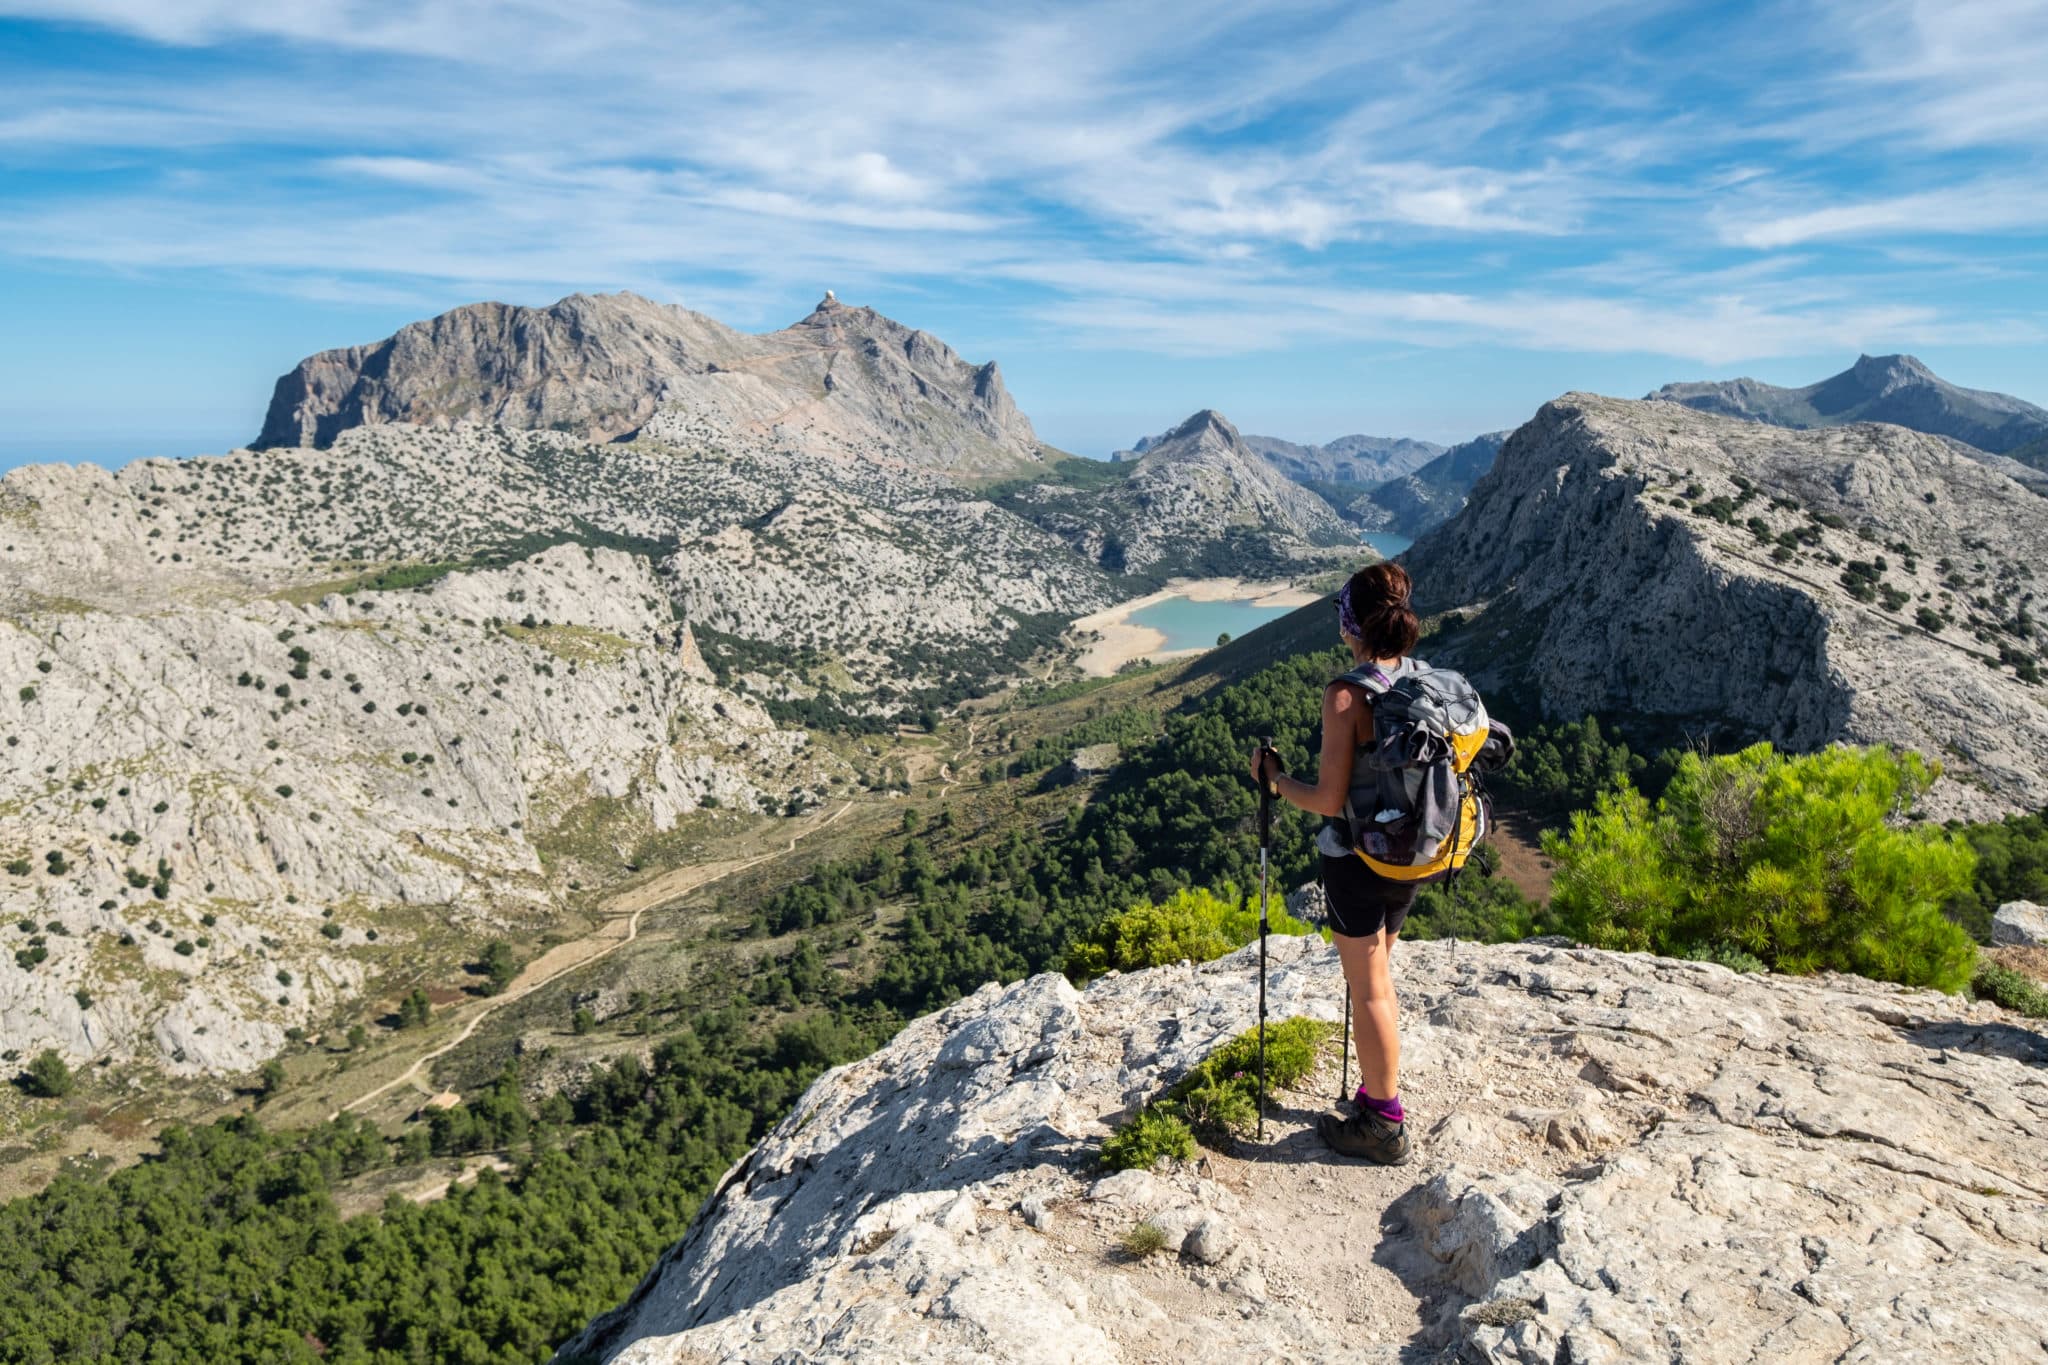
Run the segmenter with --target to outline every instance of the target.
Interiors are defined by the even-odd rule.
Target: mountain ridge
[[[1749,378],[1667,384],[1646,398],[1680,403],[1702,411],[1793,428],[1816,428],[1858,421],[1879,421],[1956,439],[1976,449],[2003,456],[2048,438],[2048,410],[2003,393],[1965,388],[1945,382],[1916,357],[1900,354],[1876,357],[1865,354],[1843,372],[1803,387],[1782,387]],[[2048,452],[2039,452],[2029,461],[2040,467]]]

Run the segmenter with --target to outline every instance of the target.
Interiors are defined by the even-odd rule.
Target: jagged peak
[[[1222,414],[1213,409],[1205,408],[1195,413],[1167,434],[1161,444],[1197,439],[1212,434],[1228,444],[1237,444],[1240,440],[1239,431]]]

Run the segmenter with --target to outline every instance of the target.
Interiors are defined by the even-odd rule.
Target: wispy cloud
[[[1438,345],[1455,338],[1542,350],[1642,351],[1715,363],[1894,339],[2027,336],[2039,295],[2010,291],[1963,312],[1902,255],[1838,255],[1865,242],[1890,252],[2048,226],[2042,159],[2048,107],[2030,90],[2048,57],[2048,6],[2011,0],[1763,5],[1711,17],[1671,2],[1233,3],[1047,4],[1012,13],[928,2],[845,8],[668,5],[650,0],[428,0],[402,8],[359,0],[0,0],[0,12],[94,36],[0,67],[0,256],[133,271],[219,274],[313,297],[500,292],[520,297],[623,284],[705,306],[785,294],[795,283],[934,288],[963,279],[998,287],[1015,324],[1174,354],[1265,349],[1330,338]]]

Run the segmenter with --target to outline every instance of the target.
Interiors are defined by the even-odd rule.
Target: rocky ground
[[[1178,1361],[1186,1359],[1604,1361],[2016,1361],[2048,1349],[2048,1037],[1995,1007],[1848,978],[1740,976],[1718,966],[1551,946],[1420,943],[1397,948],[1408,1098],[1419,1145],[1410,1166],[1386,1169],[1333,1157],[1312,1133],[1338,1088],[1333,1064],[1276,1102],[1265,1137],[1172,1169],[1105,1176],[1095,1154],[1112,1125],[1254,1020],[1255,949],[1217,962],[1108,978],[1079,993],[1055,975],[994,987],[913,1024],[880,1053],[826,1075],[739,1167],[629,1301],[563,1349],[562,1361]],[[1275,939],[1269,987],[1275,1015],[1335,1019],[1341,998],[1335,953],[1314,939]],[[1126,1232],[1148,1219],[1166,1234],[1167,1250],[1139,1259],[1121,1249]]]

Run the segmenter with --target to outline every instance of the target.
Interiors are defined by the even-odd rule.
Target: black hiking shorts
[[[1384,930],[1398,934],[1418,894],[1420,886],[1379,876],[1357,855],[1337,857],[1321,855],[1321,875],[1332,931],[1347,937],[1370,937]]]

